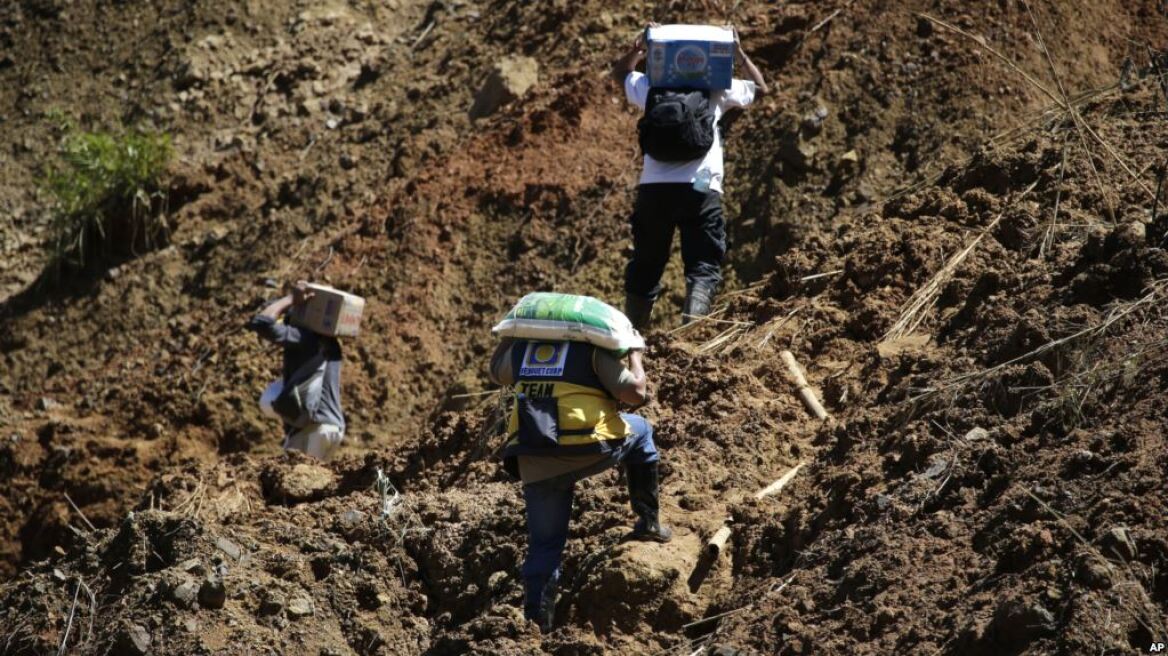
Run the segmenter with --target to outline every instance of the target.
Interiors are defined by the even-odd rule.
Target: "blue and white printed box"
[[[692,25],[666,25],[657,27],[651,27],[646,30],[647,54],[647,73],[651,87],[689,87],[715,90],[730,88],[732,79],[734,54],[734,34],[732,29],[727,27]]]

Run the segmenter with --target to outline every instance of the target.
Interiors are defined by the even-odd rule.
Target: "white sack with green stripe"
[[[597,299],[588,296],[542,292],[534,292],[523,297],[491,331],[497,336],[544,341],[570,341],[585,342],[598,347],[623,353],[629,349],[645,349],[644,339],[621,311]]]

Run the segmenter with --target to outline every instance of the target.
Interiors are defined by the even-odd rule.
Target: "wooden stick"
[[[707,550],[710,555],[716,557],[725,547],[731,535],[732,531],[730,527],[724,525],[716,532],[707,543]]]
[[[780,353],[780,357],[787,367],[788,371],[795,383],[800,395],[808,409],[820,420],[826,420],[829,416],[805,378],[803,373],[791,352],[785,350]]]
[[[784,487],[790,482],[806,463],[801,462],[791,469],[780,478],[754,494],[754,499],[761,499],[767,496],[781,492]]]

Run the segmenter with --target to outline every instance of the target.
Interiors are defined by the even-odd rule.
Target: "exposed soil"
[[[993,2],[975,9],[927,2],[772,3],[434,2],[201,2],[109,3],[25,0],[0,6],[0,214],[0,343],[0,654],[83,653],[534,654],[720,653],[924,653],[975,654],[1131,653],[1168,638],[1168,585],[1165,303],[1168,292],[1168,198],[1156,199],[1168,145],[1168,15],[1160,2]],[[607,63],[646,20],[673,21],[733,21],[776,89],[748,112],[727,117],[727,212],[733,245],[715,319],[678,330],[680,263],[671,264],[647,355],[655,400],[645,408],[664,456],[663,509],[677,536],[667,546],[622,542],[632,519],[619,471],[579,486],[555,630],[546,636],[522,620],[519,569],[526,543],[521,495],[497,468],[499,401],[483,374],[492,323],[521,294],[539,288],[592,294],[619,304],[637,159],[633,114],[606,76]],[[44,288],[47,200],[35,185],[62,133],[63,116],[87,127],[144,126],[174,135],[169,246]],[[254,402],[279,360],[238,327],[287,279],[323,279],[370,298],[361,338],[345,344],[344,402],[351,430],[340,460],[325,467],[278,451],[278,431]],[[472,123],[467,114],[490,67],[505,54],[535,57],[540,81],[521,98]],[[778,354],[792,350],[832,416],[819,423],[802,406]],[[704,542],[729,518],[731,544],[717,559],[704,556]],[[756,501],[753,493],[801,462],[805,465],[782,493]],[[374,488],[380,469],[399,493],[387,508]]]

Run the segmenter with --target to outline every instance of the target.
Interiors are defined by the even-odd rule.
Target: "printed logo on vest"
[[[566,359],[568,352],[569,342],[552,343],[542,342],[528,342],[518,375],[519,378],[532,377],[562,377],[564,372]]]

